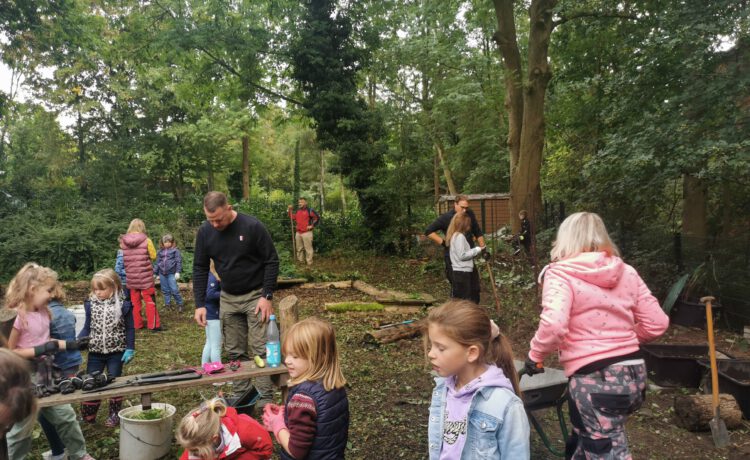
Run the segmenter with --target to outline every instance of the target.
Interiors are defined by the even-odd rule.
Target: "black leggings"
[[[452,291],[451,296],[452,298],[469,300],[479,305],[480,295],[480,290],[478,272],[475,267],[472,272],[465,272],[453,270],[452,275]]]

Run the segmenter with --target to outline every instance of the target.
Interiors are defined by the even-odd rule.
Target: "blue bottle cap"
[[[275,314],[271,314],[270,316],[270,320],[273,321],[277,320],[276,319],[276,318]]]

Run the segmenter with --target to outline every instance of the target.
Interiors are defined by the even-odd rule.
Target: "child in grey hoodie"
[[[471,300],[478,305],[480,296],[480,288],[477,277],[473,276],[474,266],[473,258],[485,250],[485,246],[472,247],[465,235],[471,228],[471,219],[467,213],[457,213],[452,219],[446,234],[446,241],[449,247],[449,253],[452,266],[452,298]]]

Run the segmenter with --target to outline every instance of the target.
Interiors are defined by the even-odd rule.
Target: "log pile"
[[[714,416],[712,405],[712,395],[679,395],[674,397],[674,403],[675,415],[678,425],[690,431],[709,431],[709,422]],[[727,394],[719,394],[719,400],[720,414],[728,429],[739,428],[742,424],[742,413],[734,396]]]

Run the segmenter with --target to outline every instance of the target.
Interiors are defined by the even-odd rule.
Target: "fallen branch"
[[[412,323],[396,325],[396,326],[383,329],[370,331],[365,334],[364,339],[364,343],[375,343],[382,344],[394,342],[398,340],[410,338],[420,335],[426,326],[426,318]]]
[[[343,281],[325,282],[309,283],[305,283],[298,287],[304,289],[330,289],[328,288],[343,289],[352,288],[352,280],[345,280]]]

